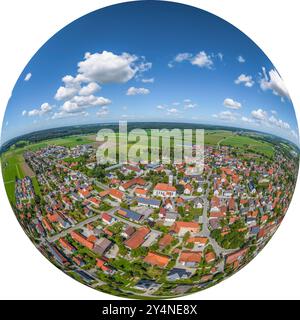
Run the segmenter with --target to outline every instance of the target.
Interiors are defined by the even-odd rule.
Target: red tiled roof
[[[173,225],[171,229],[177,233],[179,233],[181,228],[184,228],[192,230],[190,231],[198,232],[200,231],[200,227],[199,223],[195,222],[188,222],[180,221],[176,221]]]
[[[102,214],[102,220],[104,220],[108,222],[110,222],[112,220],[112,216],[105,212]]]
[[[125,245],[131,249],[135,249],[139,247],[145,240],[146,235],[151,231],[146,227],[141,227],[140,229],[136,230],[134,234],[127,240],[125,241]]]
[[[179,258],[179,262],[191,262],[200,263],[202,255],[202,252],[184,251],[182,251]]]
[[[145,258],[144,257],[144,262],[155,266],[164,267],[169,263],[170,259],[169,257],[163,256],[153,252],[149,252]]]
[[[139,185],[144,186],[146,184],[145,180],[139,177],[135,178],[126,182],[127,183],[122,184],[122,186],[125,190],[129,188],[134,185]]]
[[[122,191],[115,189],[110,189],[109,191],[109,195],[115,198],[122,200],[123,196],[124,198],[124,193]]]
[[[208,264],[209,263],[215,260],[216,257],[214,253],[213,252],[209,252],[205,254],[205,260]]]
[[[234,262],[246,254],[248,250],[248,248],[244,248],[246,249],[242,249],[235,252],[231,254],[227,255],[226,260],[226,264],[230,264]]]
[[[199,243],[203,245],[204,245],[208,242],[208,238],[206,237],[192,237],[188,239],[187,242],[188,243]]]
[[[162,183],[158,183],[154,188],[154,190],[157,190],[171,192],[175,192],[176,190],[177,189],[173,186],[168,185],[170,184]]]
[[[164,248],[169,245],[171,244],[174,239],[171,235],[167,234],[165,235],[160,239],[158,243],[160,247]]]

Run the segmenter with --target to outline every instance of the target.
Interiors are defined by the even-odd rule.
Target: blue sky
[[[248,128],[275,134],[298,143],[298,128],[294,109],[285,85],[272,63],[252,41],[230,24],[215,16],[195,8],[173,3],[154,1],[139,1],[112,6],[96,11],[77,20],[60,31],[47,42],[34,56],[22,72],[15,86],[5,114],[2,132],[2,142],[25,133],[43,129],[76,124],[101,123],[123,120],[132,121],[161,121],[190,122]]]

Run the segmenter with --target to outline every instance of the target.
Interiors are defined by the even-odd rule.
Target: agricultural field
[[[229,146],[246,149],[253,150],[253,152],[258,152],[256,153],[262,154],[268,157],[272,157],[274,153],[274,148],[270,143],[258,140],[245,136],[232,136],[226,138],[219,143],[222,145]]]
[[[204,140],[206,145],[210,145],[214,146],[228,138],[233,136],[234,133],[231,131],[225,131],[218,130],[214,131],[205,131],[205,135]],[[234,137],[233,139],[235,139]]]

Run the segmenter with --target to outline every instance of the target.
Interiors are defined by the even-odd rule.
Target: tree
[[[180,184],[177,184],[176,186],[176,190],[178,194],[183,194],[184,192],[184,186]]]

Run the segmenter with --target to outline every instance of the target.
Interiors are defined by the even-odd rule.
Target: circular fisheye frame
[[[285,216],[295,188],[299,163],[299,146],[297,121],[290,96],[279,73],[261,50],[245,35],[226,21],[194,7],[162,1],[139,1],[110,6],[81,17],[57,33],[37,52],[19,77],[5,113],[1,139],[1,164],[6,192],[16,217],[29,238],[44,256],[69,276],[99,291],[128,298],[172,298],[200,291],[216,284],[239,270],[255,257],[271,238]]]

